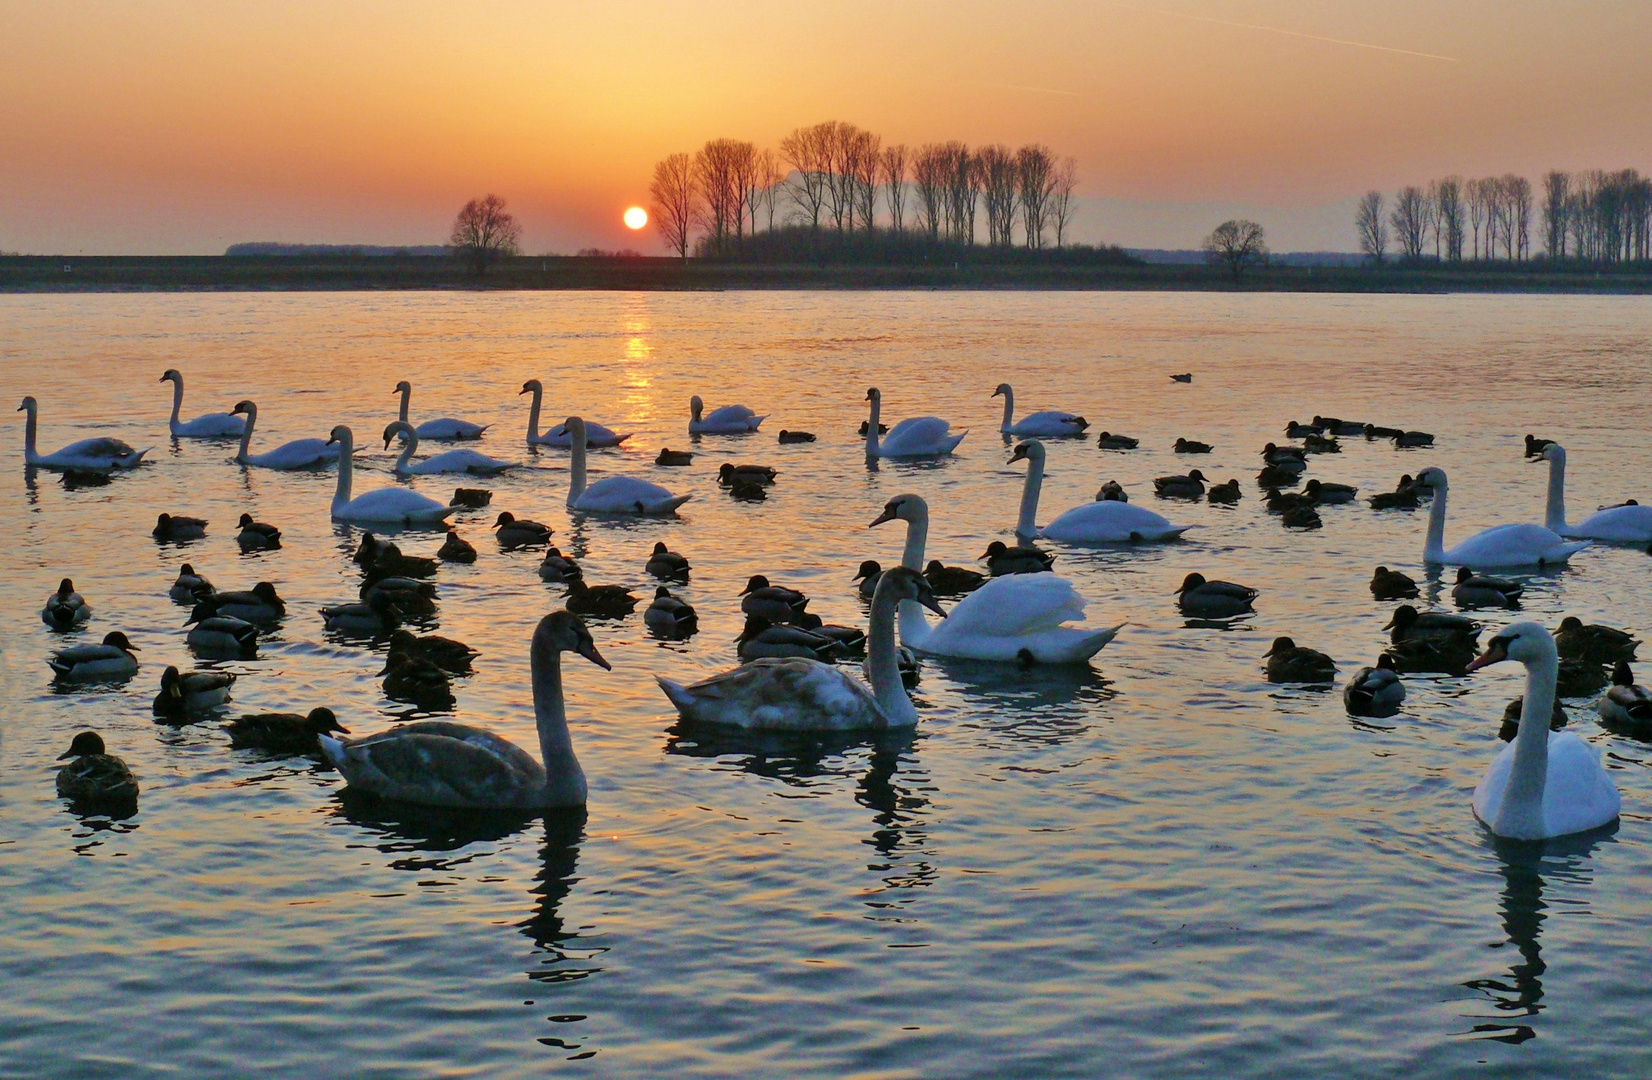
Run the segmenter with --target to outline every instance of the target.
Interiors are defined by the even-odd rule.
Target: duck
[[[588,585],[582,577],[575,577],[567,582],[566,608],[576,615],[609,618],[620,618],[631,613],[639,601],[625,586],[616,584]]]
[[[1584,661],[1560,660],[1558,667],[1556,690],[1559,697],[1581,697],[1591,695],[1608,686],[1608,678],[1602,664]]]
[[[480,654],[477,650],[457,640],[433,635],[418,636],[403,627],[394,631],[389,640],[388,661],[393,662],[402,656],[431,662],[453,675],[466,675],[471,673],[473,659]]]
[[[440,526],[445,518],[455,512],[459,507],[443,504],[404,487],[379,488],[352,498],[353,476],[353,431],[346,425],[337,425],[331,430],[328,443],[338,445],[338,479],[330,510],[332,520],[346,523],[412,526]]]
[[[691,567],[688,559],[680,554],[671,551],[663,541],[655,543],[645,567],[646,572],[658,578],[686,580],[690,573]]]
[[[836,642],[843,648],[845,655],[863,655],[866,647],[866,633],[859,628],[825,623],[819,616],[809,612],[805,612],[797,616],[792,626]]]
[[[1329,655],[1309,648],[1297,646],[1292,638],[1285,636],[1276,637],[1266,655],[1266,670],[1268,681],[1276,683],[1323,683],[1332,681],[1335,676],[1335,662]]]
[[[1142,507],[1114,500],[1093,501],[1064,512],[1040,529],[1035,523],[1044,476],[1046,451],[1041,441],[1029,440],[1016,445],[1008,463],[1026,460],[1028,464],[1015,532],[1018,538],[1043,538],[1060,542],[1080,544],[1129,543],[1164,543],[1176,540],[1192,526],[1174,525],[1161,515]]]
[[[566,503],[570,510],[587,513],[662,516],[675,514],[676,510],[690,499],[692,495],[676,495],[664,487],[633,477],[616,475],[604,477],[587,487],[586,459],[587,452],[582,435],[585,428],[584,421],[578,417],[569,417],[565,423],[573,435],[570,451],[571,463],[569,492]]]
[[[519,394],[532,394],[526,437],[527,444],[558,448],[570,447],[572,437],[566,424],[557,425],[542,435],[538,430],[544,386],[537,378],[525,382]],[[586,447],[597,448],[619,446],[631,437],[630,433],[618,433],[598,423],[586,421]],[[668,464],[662,460],[658,464]]]
[[[447,532],[445,541],[437,554],[438,560],[460,564],[471,564],[477,561],[477,549],[451,528]]]
[[[886,437],[881,438],[875,431],[880,430],[881,393],[877,387],[867,390],[866,399],[871,405],[865,444],[866,459],[939,457],[950,455],[967,434],[967,430],[953,435],[948,421],[933,416],[909,417],[896,424]]]
[[[441,418],[420,423],[413,429],[418,438],[431,441],[471,440],[481,438],[490,425],[479,425],[463,420],[452,418]],[[393,393],[401,396],[398,421],[408,422],[411,390],[410,381],[402,380],[397,383]]]
[[[256,655],[259,632],[254,624],[238,618],[214,614],[210,606],[198,603],[186,623],[190,628],[186,638],[186,644],[196,656],[211,659],[250,659]]]
[[[1412,476],[1404,474],[1392,492],[1379,492],[1369,497],[1368,502],[1374,510],[1392,509],[1415,509],[1421,504]]]
[[[1420,431],[1406,431],[1392,438],[1396,449],[1424,448],[1432,446],[1435,438],[1432,434]]]
[[[58,651],[48,661],[56,680],[62,682],[94,682],[127,680],[137,673],[139,664],[133,653],[139,651],[120,630],[107,633],[100,644],[82,644]]]
[[[257,418],[257,406],[252,400],[242,400],[234,406],[232,413],[245,417],[244,427],[240,434],[240,444],[235,459],[238,464],[282,471],[294,471],[324,468],[337,463],[339,447],[319,438],[308,438],[291,441],[265,453],[254,455],[250,453],[250,445]]]
[[[1448,498],[1448,481],[1444,471],[1432,466],[1422,470],[1416,477],[1416,487],[1433,493],[1424,550],[1424,562],[1438,564],[1471,565],[1482,570],[1523,566],[1556,566],[1566,564],[1573,555],[1591,545],[1591,540],[1567,541],[1546,527],[1533,524],[1513,524],[1496,526],[1478,533],[1447,551],[1442,544]]]
[[[657,466],[676,467],[691,465],[695,453],[687,451],[673,450],[667,448],[662,448],[654,461]]]
[[[158,381],[174,383],[172,411],[169,422],[169,430],[174,438],[199,438],[203,439],[237,437],[242,436],[246,427],[246,421],[242,416],[231,413],[209,413],[186,422],[179,419],[184,392],[183,375],[176,369],[167,369]]]
[[[742,612],[748,615],[758,615],[778,624],[788,622],[804,611],[809,601],[808,597],[799,591],[781,586],[771,585],[766,576],[759,574],[750,576],[747,585],[740,591]]]
[[[1505,707],[1497,738],[1504,743],[1513,741],[1518,733],[1521,716],[1524,706],[1524,695],[1514,697]],[[1569,717],[1557,699],[1551,712],[1550,731],[1561,731],[1569,725]]]
[[[644,613],[644,623],[649,630],[657,634],[675,638],[688,636],[697,630],[697,615],[693,607],[679,598],[672,595],[668,587],[662,585],[657,587],[654,599]]]
[[[724,463],[719,468],[718,473],[719,483],[727,486],[739,482],[766,484],[772,484],[777,474],[775,469],[761,465]]]
[[[1171,381],[1181,383],[1191,383],[1193,377],[1192,373],[1182,373],[1178,374],[1171,374],[1169,377]]]
[[[1545,526],[1558,535],[1571,539],[1585,539],[1611,543],[1644,544],[1652,540],[1652,506],[1643,506],[1634,500],[1599,510],[1575,525],[1567,523],[1564,496],[1566,452],[1560,444],[1550,441],[1534,460],[1549,462],[1549,478],[1545,518]]]
[[[1473,649],[1482,628],[1481,623],[1459,615],[1434,611],[1420,612],[1413,605],[1405,604],[1396,608],[1390,620],[1382,629],[1390,631],[1392,641],[1397,644],[1403,641],[1421,639]]]
[[[290,713],[249,714],[230,721],[223,725],[234,749],[258,749],[281,755],[321,756],[319,736],[336,732],[349,734],[349,729],[340,724],[332,710],[324,707],[317,707],[305,715]]]
[[[368,577],[375,579],[390,577],[425,578],[432,577],[438,572],[438,560],[429,557],[405,555],[394,542],[380,540],[363,566]]]
[[[835,667],[814,659],[801,657],[758,659],[698,683],[685,685],[657,675],[660,688],[686,721],[759,730],[847,730],[911,728],[918,718],[899,671],[895,635],[895,608],[906,599],[945,615],[927,582],[916,572],[904,566],[890,569],[884,573],[873,598],[868,637],[870,642],[866,667],[870,687]]]
[[[1206,496],[1208,502],[1214,504],[1232,505],[1238,503],[1243,498],[1238,479],[1231,479],[1225,483],[1212,485],[1207,491]]]
[[[1614,666],[1611,687],[1598,703],[1597,711],[1606,724],[1643,731],[1652,729],[1652,691],[1635,684],[1631,667],[1627,661],[1619,660]]]
[[[161,513],[151,534],[159,542],[187,542],[203,538],[206,534],[208,522],[199,518]]]
[[[1333,417],[1323,417],[1315,415],[1312,422],[1318,431],[1332,435],[1363,435],[1364,423],[1356,421],[1349,421]]]
[[[1399,675],[1394,657],[1385,653],[1379,656],[1375,667],[1361,667],[1344,688],[1345,708],[1349,715],[1363,717],[1387,717],[1398,711],[1405,699],[1405,686]]]
[[[768,497],[767,492],[762,483],[743,478],[737,478],[728,486],[727,491],[731,498],[741,501],[765,501]]]
[[[857,590],[862,599],[870,600],[875,592],[877,581],[882,573],[881,564],[876,560],[863,560],[852,580],[857,583]]]
[[[807,658],[829,661],[842,657],[846,651],[840,643],[828,636],[787,624],[776,624],[761,616],[749,615],[740,635],[736,638],[737,654],[742,661],[785,658]]]
[[[251,590],[228,592],[217,592],[197,598],[197,603],[208,610],[211,616],[224,616],[253,623],[265,623],[277,621],[285,616],[286,606],[271,582],[262,581],[255,584]]]
[[[704,404],[699,395],[693,395],[690,401],[691,417],[688,428],[689,434],[742,434],[756,431],[767,415],[758,415],[743,405],[724,406],[704,415]]]
[[[49,595],[41,613],[42,621],[54,630],[67,631],[82,625],[91,618],[91,609],[75,588],[71,578],[64,578],[55,592]]]
[[[491,503],[492,493],[489,489],[457,487],[450,504],[456,508],[477,509],[485,508]]]
[[[1105,450],[1124,451],[1138,449],[1140,439],[1104,431],[1098,434],[1097,444],[1099,449]]]
[[[1635,660],[1639,641],[1627,632],[1600,624],[1585,624],[1575,616],[1566,616],[1562,621],[1554,636],[1560,658],[1571,660],[1584,660],[1604,664]]]
[[[443,711],[452,709],[456,703],[449,676],[438,664],[416,657],[404,654],[391,656],[380,673],[383,678],[382,686],[385,696],[393,700],[412,704],[425,711]]]
[[[1128,494],[1120,483],[1115,480],[1109,480],[1098,489],[1095,501],[1102,501],[1129,502]]]
[[[989,543],[980,560],[987,563],[990,576],[997,577],[1009,575],[1048,572],[1052,571],[1055,555],[1030,544],[1020,544],[1011,548],[1002,541],[995,541]]]
[[[250,513],[242,513],[239,519],[237,541],[238,546],[243,553],[262,550],[275,550],[281,548],[281,532],[277,527],[254,520]]]
[[[1013,420],[1014,406],[1014,390],[1008,382],[998,384],[992,396],[1001,396],[1005,399],[1000,431],[1005,435],[1048,438],[1083,436],[1088,423],[1082,416],[1062,411],[1042,411],[1029,414],[1018,421]]]
[[[945,566],[940,560],[931,560],[922,573],[938,596],[955,596],[971,592],[981,587],[988,580],[988,576],[966,568]]]
[[[1266,464],[1287,472],[1302,473],[1306,468],[1305,451],[1295,447],[1281,447],[1274,443],[1268,442],[1261,453]]]
[[[1465,675],[1468,664],[1475,659],[1475,648],[1473,643],[1460,638],[1454,639],[1411,638],[1391,643],[1384,653],[1395,662],[1397,670],[1406,673],[1439,673],[1457,676]]]
[[[1285,508],[1281,513],[1281,522],[1287,528],[1294,528],[1307,530],[1320,528],[1324,525],[1321,517],[1311,505],[1293,505]]]
[[[137,451],[120,439],[109,437],[96,437],[75,442],[49,454],[40,454],[37,450],[37,432],[38,402],[33,396],[25,396],[17,410],[26,412],[25,433],[25,465],[68,473],[102,474],[117,469],[124,470],[138,467],[149,450]]]
[[[1279,488],[1293,486],[1302,481],[1299,471],[1268,464],[1257,475],[1257,483],[1264,488]]]
[[[69,749],[56,760],[70,760],[59,769],[56,778],[56,789],[59,796],[70,799],[77,804],[121,806],[135,804],[140,788],[134,774],[122,759],[108,754],[103,739],[94,731],[82,731],[75,736]]]
[[[1271,513],[1283,514],[1286,510],[1297,509],[1312,510],[1315,505],[1314,500],[1305,493],[1281,492],[1277,487],[1268,487],[1263,490],[1267,510]]]
[[[1177,437],[1172,452],[1186,454],[1210,454],[1213,448],[1211,444],[1187,439],[1182,437]]]
[[[548,582],[568,582],[582,577],[582,570],[574,559],[563,555],[557,547],[549,547],[538,569],[541,579]]]
[[[857,432],[859,437],[864,438],[868,433],[870,429],[869,421],[863,420],[860,424]],[[878,434],[883,435],[888,433],[889,429],[888,425],[880,422],[878,425]]]
[[[1345,504],[1355,501],[1358,488],[1351,485],[1336,483],[1326,483],[1316,479],[1308,479],[1304,492],[1315,504],[1326,505]]]
[[[1536,622],[1517,622],[1499,633],[1488,643],[1487,651],[1468,666],[1470,672],[1510,659],[1527,667],[1527,682],[1519,734],[1494,758],[1472,796],[1475,816],[1499,837],[1531,841],[1588,831],[1617,821],[1621,807],[1620,795],[1608,772],[1601,766],[1599,751],[1572,732],[1552,732],[1546,723],[1555,700],[1555,685],[1559,660],[1552,636]]]
[[[778,443],[783,444],[793,444],[808,443],[816,441],[817,436],[813,433],[805,431],[781,429],[778,436]]]
[[[111,483],[110,472],[90,471],[77,468],[66,468],[61,471],[60,480],[62,487],[67,491],[75,491],[91,487],[105,487]]]
[[[237,677],[233,673],[213,671],[191,671],[183,674],[176,666],[167,666],[162,675],[159,694],[153,700],[152,709],[157,718],[180,720],[190,714],[204,712],[222,706],[231,700],[230,690]]]
[[[508,549],[536,546],[548,543],[554,531],[551,527],[529,519],[518,519],[508,510],[499,514],[494,527],[497,539],[501,547]]]
[[[1293,420],[1288,422],[1284,429],[1285,436],[1290,439],[1303,439],[1309,435],[1318,434],[1319,430],[1311,424],[1303,424]]]
[[[1341,446],[1337,439],[1315,435],[1309,435],[1304,439],[1302,448],[1305,453],[1319,454],[1324,453],[1341,453]]]
[[[1374,598],[1378,600],[1388,600],[1417,597],[1419,593],[1418,586],[1414,579],[1403,573],[1384,566],[1378,566],[1374,571],[1370,584],[1370,589]]]
[[[1253,601],[1260,595],[1256,589],[1220,580],[1207,580],[1201,573],[1188,573],[1177,591],[1179,608],[1187,615],[1206,618],[1226,618],[1251,613]]]
[[[370,578],[359,588],[359,595],[362,601],[370,604],[377,598],[382,597],[390,601],[400,615],[426,616],[436,614],[436,587],[434,583],[410,578],[392,577]]]
[[[376,593],[372,599],[364,602],[333,605],[320,609],[325,629],[344,634],[356,636],[373,636],[391,633],[401,625],[401,612],[386,593]]]
[[[1367,441],[1373,441],[1377,439],[1391,439],[1399,437],[1405,433],[1403,429],[1379,426],[1368,422],[1364,427],[1364,435]]]
[[[1524,437],[1524,454],[1526,458],[1539,458],[1546,447],[1552,444],[1553,440],[1537,437],[1532,434],[1528,433]]]
[[[542,758],[538,761],[514,744],[482,728],[444,721],[406,723],[384,732],[354,740],[318,736],[324,754],[342,774],[348,788],[405,803],[467,809],[532,810],[585,806],[588,787],[571,742],[564,705],[560,653],[573,651],[605,670],[612,670],[578,617],[563,610],[545,615],[535,629],[530,653],[535,716]]]
[[[1452,594],[1454,601],[1462,608],[1483,608],[1487,607],[1516,608],[1523,591],[1523,585],[1502,578],[1478,576],[1468,566],[1460,567]]]
[[[468,448],[450,450],[419,461],[412,461],[420,440],[412,425],[399,420],[388,424],[383,432],[384,447],[387,451],[398,436],[403,440],[402,449],[393,467],[396,476],[406,478],[411,476],[462,473],[482,477],[494,477],[514,468],[517,464],[497,459]]]

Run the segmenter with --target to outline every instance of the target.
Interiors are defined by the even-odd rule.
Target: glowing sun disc
[[[634,206],[629,208],[624,212],[623,219],[625,225],[632,230],[640,230],[648,224],[648,213],[641,207]]]

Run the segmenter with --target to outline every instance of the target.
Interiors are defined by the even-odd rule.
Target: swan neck
[[[881,407],[881,398],[873,397],[870,403],[870,414],[867,431],[866,442],[866,454],[868,458],[874,458],[878,456],[879,448],[879,430]]]
[[[402,451],[395,465],[395,471],[399,474],[405,474],[410,471],[410,464],[418,444],[418,438],[415,431],[410,428],[402,432],[404,438]]]
[[[26,409],[25,438],[25,460],[32,463],[38,458],[37,445],[37,410],[33,407]]]
[[[559,650],[535,643],[531,660],[534,707],[545,778],[546,805],[566,805],[583,804],[585,795],[585,778],[573,749],[566,717]]]
[[[236,457],[236,461],[243,464],[247,463],[249,457],[251,440],[256,419],[256,406],[250,406],[245,412],[245,420],[238,453]]]
[[[1546,527],[1557,533],[1565,531],[1567,527],[1564,497],[1564,485],[1565,461],[1564,457],[1558,457],[1550,462],[1546,510]]]
[[[536,442],[539,437],[539,426],[542,402],[542,390],[537,388],[532,390],[527,432],[527,441]]]
[[[1442,486],[1435,490],[1431,504],[1424,553],[1424,561],[1432,563],[1444,563],[1443,541],[1448,489]]]
[[[1013,390],[1008,390],[1003,393],[1004,401],[1003,416],[1001,424],[1001,432],[1009,432],[1013,426]]]
[[[180,414],[184,391],[183,381],[181,375],[172,380],[174,387],[172,408],[170,418],[171,424],[175,425],[180,422]]]
[[[352,486],[353,459],[353,440],[347,436],[337,440],[338,479],[333,504],[333,509],[335,513],[350,502]]]
[[[571,464],[570,469],[570,488],[567,502],[571,507],[586,490],[587,484],[586,442],[583,426],[579,424],[577,432],[574,425],[569,425],[567,433],[570,437]]]
[[[875,697],[887,720],[891,722],[913,722],[916,718],[916,713],[902,682],[898,664],[895,630],[895,600],[881,588],[875,592],[869,624],[866,670]]]
[[[1018,536],[1031,538],[1037,536],[1036,516],[1044,473],[1045,464],[1041,455],[1031,454],[1029,458],[1029,465],[1022,496],[1016,532]]]
[[[919,506],[912,517],[906,519],[908,526],[907,537],[902,559],[902,566],[922,574],[927,540],[928,519],[927,506]],[[930,631],[930,627],[923,613],[922,605],[913,600],[902,600],[898,606],[901,640],[911,647],[919,647]]]
[[[403,422],[408,422],[409,418],[409,412],[411,388],[409,386],[400,390],[400,402],[398,419]]]
[[[1527,664],[1527,680],[1519,730],[1514,743],[1514,755],[1506,790],[1493,827],[1500,835],[1523,836],[1540,836],[1548,760],[1548,744],[1558,676],[1558,658],[1551,641],[1546,655]]]

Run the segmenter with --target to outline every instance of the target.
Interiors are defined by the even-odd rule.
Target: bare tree
[[[784,178],[778,174],[778,168],[774,152],[766,148],[760,151],[754,151],[746,162],[742,180],[743,196],[750,234],[755,236],[758,230],[757,219],[759,210],[767,202],[770,207],[770,228],[772,232],[772,195],[774,187]]]
[[[1066,157],[1056,169],[1052,179],[1049,206],[1049,217],[1053,227],[1055,244],[1058,249],[1063,246],[1066,233],[1076,210],[1073,200],[1073,194],[1077,183],[1076,158]]]
[[[1404,259],[1415,260],[1421,257],[1426,240],[1429,220],[1431,213],[1426,194],[1415,185],[1402,188],[1398,194],[1390,219]]]
[[[1464,228],[1461,178],[1454,175],[1438,180],[1434,186],[1434,198],[1436,210],[1436,226],[1437,242],[1443,242],[1443,256],[1453,261],[1461,261],[1463,252]]]
[[[1544,201],[1543,208],[1544,250],[1549,259],[1565,258],[1567,252],[1567,212],[1571,191],[1569,174],[1561,171],[1550,171],[1544,178]]]
[[[918,198],[918,212],[920,228],[928,234],[932,243],[938,241],[947,215],[947,199],[948,181],[951,170],[951,153],[945,144],[926,144],[918,150],[914,163],[914,181]]]
[[[790,188],[791,197],[812,229],[818,230],[826,199],[826,175],[830,164],[828,148],[821,144],[830,138],[833,125],[831,121],[811,127],[797,129],[781,140],[779,150],[781,159],[792,169],[797,178]]]
[[[1055,160],[1049,149],[1041,145],[1028,145],[1018,149],[1016,156],[1016,167],[1019,203],[1026,246],[1030,249],[1042,249],[1055,181]]]
[[[1386,257],[1387,237],[1387,227],[1383,217],[1384,197],[1380,191],[1373,190],[1368,192],[1360,199],[1356,212],[1356,230],[1361,252],[1380,265]]]
[[[707,253],[713,255],[730,254],[732,236],[743,220],[744,193],[740,173],[742,150],[751,146],[727,139],[708,141],[694,158],[694,175],[701,196],[699,204],[706,232]]]
[[[517,253],[521,234],[520,224],[506,209],[506,201],[491,193],[482,198],[469,200],[459,212],[453,226],[449,242],[455,253],[466,260],[478,275],[485,275],[488,266],[502,258]]]
[[[667,246],[686,260],[694,226],[699,216],[698,209],[699,195],[692,161],[686,153],[672,154],[656,164],[650,188],[653,218]]]
[[[881,143],[881,137],[868,131],[856,130],[849,159],[854,195],[852,202],[853,216],[858,217],[863,231],[871,235],[874,229],[877,191],[879,186]]]
[[[1236,281],[1247,266],[1265,263],[1268,254],[1262,227],[1253,221],[1240,219],[1223,222],[1205,239],[1203,245],[1207,260],[1213,265],[1225,266]]]
[[[895,233],[903,233],[906,204],[907,162],[907,148],[903,143],[884,148],[880,156],[880,178],[885,190],[886,201],[890,211],[891,227]]]
[[[1019,179],[1015,157],[1007,146],[989,145],[976,152],[976,166],[979,172],[987,219],[989,245],[1007,247],[1013,243],[1013,228],[1016,214]]]
[[[955,242],[972,245],[979,190],[979,179],[974,157],[965,144],[954,140],[944,144],[945,163],[945,199],[947,231]]]

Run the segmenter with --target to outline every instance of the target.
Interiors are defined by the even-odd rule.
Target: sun
[[[633,230],[640,230],[648,224],[649,216],[644,208],[637,206],[632,206],[625,211],[623,215],[624,225]]]

